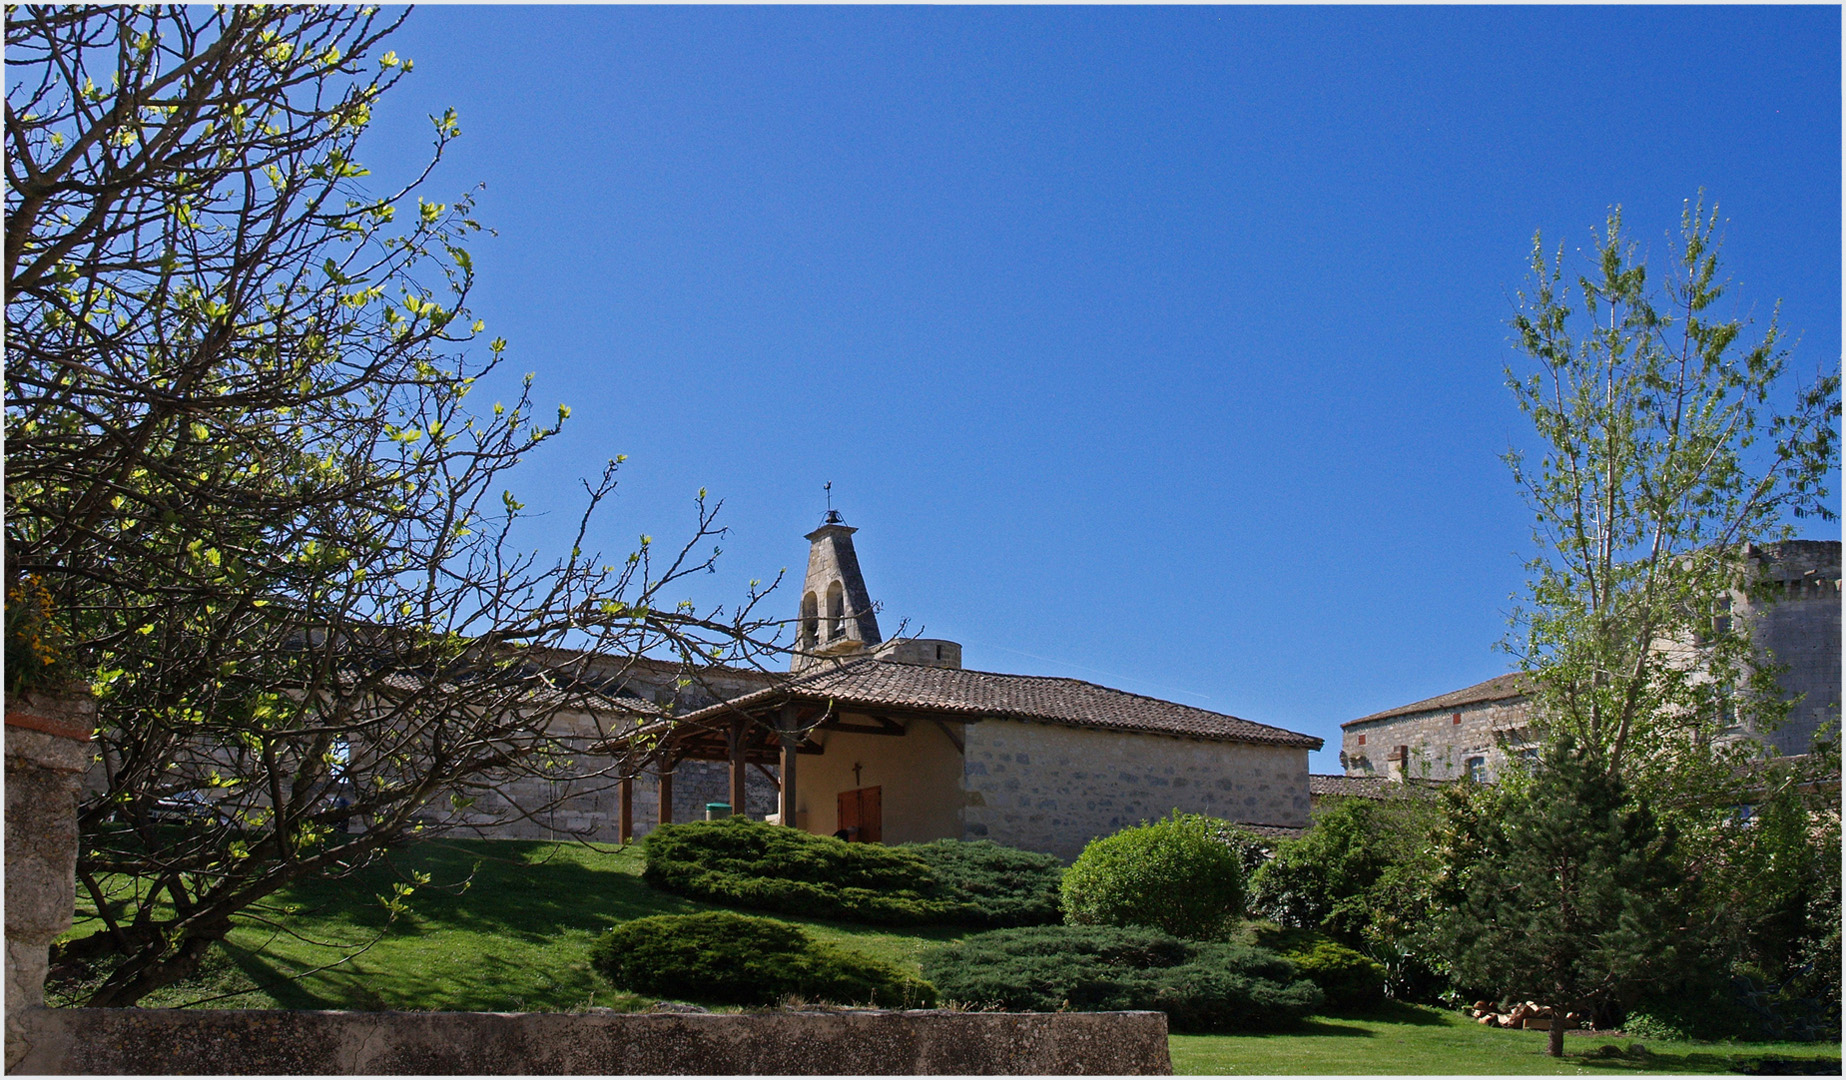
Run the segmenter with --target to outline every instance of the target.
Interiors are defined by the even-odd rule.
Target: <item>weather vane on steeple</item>
[[[824,489],[826,493],[827,503],[827,509],[831,512],[831,489],[832,485],[830,480],[824,484]]]
[[[827,509],[823,524],[837,524],[842,522],[840,515],[831,507],[831,490],[832,484],[830,480],[824,484],[827,501]]]

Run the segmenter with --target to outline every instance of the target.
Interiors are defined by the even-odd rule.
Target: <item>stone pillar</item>
[[[96,718],[96,702],[85,687],[73,687],[63,691],[22,693],[5,697],[5,826],[6,1060],[9,1071],[27,1049],[17,1029],[24,1011],[42,1004],[50,944],[71,926],[75,899],[75,866],[78,847],[77,806],[84,774],[90,764],[89,742]]]

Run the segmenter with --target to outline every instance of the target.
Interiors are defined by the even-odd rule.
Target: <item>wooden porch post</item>
[[[740,717],[733,720],[730,729],[731,772],[730,783],[731,807],[734,815],[745,814],[746,786],[746,754],[748,730],[748,720]]]
[[[795,706],[791,704],[782,708],[780,729],[781,743],[779,804],[778,811],[781,824],[792,827],[797,826],[797,772],[798,746],[800,737]]]
[[[618,838],[620,844],[629,844],[633,838],[633,777],[625,776],[618,780],[619,813]]]
[[[658,820],[659,824],[669,824],[673,822],[673,776],[677,763],[669,759],[662,762],[660,766]]]

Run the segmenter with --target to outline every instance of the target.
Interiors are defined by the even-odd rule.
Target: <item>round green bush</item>
[[[949,839],[920,845],[857,844],[739,817],[659,827],[645,839],[645,881],[659,889],[715,903],[766,911],[889,925],[952,923],[973,926],[1013,926],[1055,921],[1059,918],[1057,890],[1061,867],[1056,857],[1002,847],[987,841],[965,843]]]
[[[625,922],[603,935],[592,947],[591,964],[617,988],[633,992],[714,1003],[769,1006],[791,995],[839,1004],[872,1004],[890,1007],[927,1007],[936,1001],[934,988],[890,963],[813,940],[798,927],[780,921],[725,912],[651,916]]]
[[[1189,941],[1145,927],[1046,926],[986,932],[922,954],[922,969],[942,998],[971,1006],[1023,1011],[1159,1010],[1167,1013],[1173,1029],[1187,1031],[1275,1030],[1291,1024],[1318,1008],[1323,997],[1313,983],[1296,977],[1291,965],[1270,951],[1230,943]]]
[[[1239,854],[1216,837],[1229,823],[1202,816],[1175,813],[1168,818],[1091,841],[1063,877],[1061,891],[1066,921],[1073,924],[1134,925],[1154,928],[1182,937],[1207,939],[1219,936],[1243,911],[1243,873]]]

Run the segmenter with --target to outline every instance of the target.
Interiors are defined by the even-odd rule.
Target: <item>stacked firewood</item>
[[[1534,1030],[1550,1030],[1558,1015],[1553,1008],[1528,1001],[1514,1005],[1509,1011],[1493,1001],[1476,1001],[1469,1012],[1482,1026]],[[1567,1031],[1579,1027],[1584,1017],[1572,1012],[1563,1014],[1562,1025]]]

